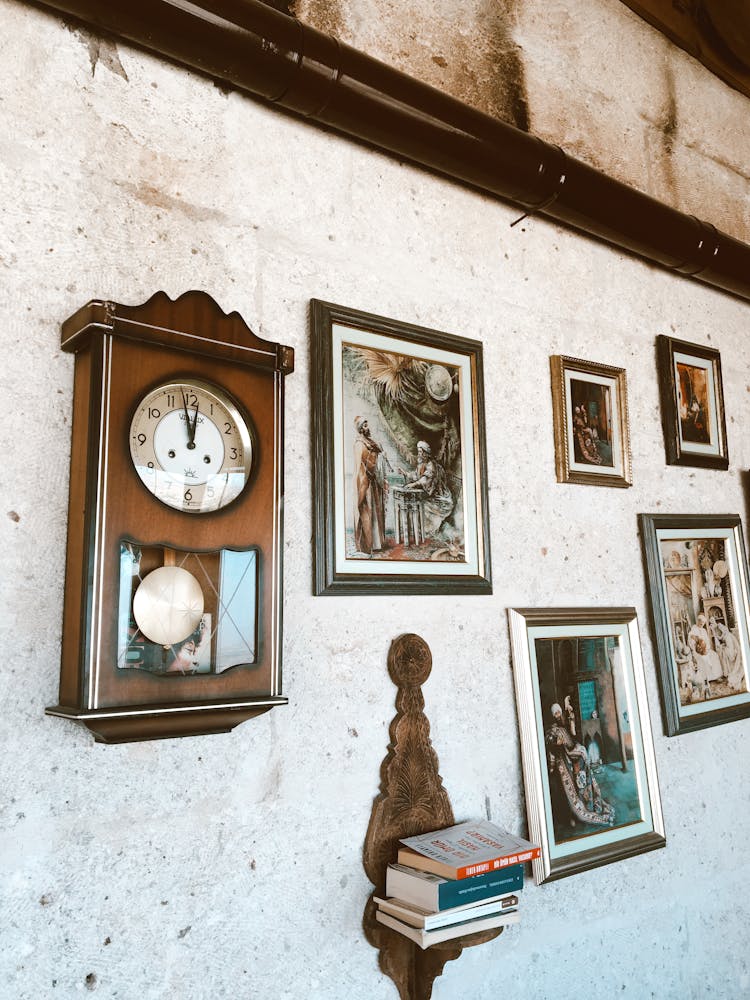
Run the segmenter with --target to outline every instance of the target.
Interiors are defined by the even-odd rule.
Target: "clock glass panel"
[[[144,485],[159,500],[172,508],[190,513],[208,513],[225,507],[238,497],[247,483],[253,464],[253,441],[249,425],[230,396],[220,388],[203,381],[193,379],[165,383],[150,391],[139,403],[131,422],[129,442],[133,464]]]
[[[123,538],[120,549],[117,667],[122,670],[140,670],[171,677],[218,674],[237,666],[249,666],[257,663],[257,627],[259,554],[255,548],[241,550],[221,549],[210,552],[197,552],[146,545]],[[134,609],[134,598],[166,566],[174,567],[192,576],[203,593],[202,610],[177,641],[155,642],[140,628]],[[154,617],[170,617],[179,607],[169,607],[172,591],[167,587],[162,594],[157,587],[150,595]]]

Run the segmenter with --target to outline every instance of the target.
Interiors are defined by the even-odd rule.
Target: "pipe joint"
[[[675,265],[673,269],[688,276],[697,276],[711,267],[719,253],[721,241],[718,230],[711,224],[691,215],[691,218],[698,230],[694,246],[688,258],[679,265]]]
[[[528,214],[533,214],[544,211],[556,201],[563,191],[567,177],[567,166],[568,158],[564,151],[557,145],[547,145],[537,138],[542,155],[538,164],[536,176],[533,180],[533,188],[536,200],[524,200],[525,207],[529,210]]]
[[[295,21],[300,31],[300,39],[296,61],[297,65],[285,92],[274,100],[290,110],[307,117],[319,117],[328,106],[341,74],[341,45],[335,37],[327,35],[310,28],[301,21]]]

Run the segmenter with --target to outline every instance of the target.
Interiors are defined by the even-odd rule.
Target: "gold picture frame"
[[[555,355],[550,358],[557,482],[617,487],[630,487],[632,483],[626,377],[625,369],[561,355]]]

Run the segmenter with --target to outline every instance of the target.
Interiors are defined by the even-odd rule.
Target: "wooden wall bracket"
[[[442,974],[446,962],[459,958],[463,948],[488,941],[498,936],[502,928],[467,935],[423,949],[412,941],[378,922],[373,894],[384,897],[387,865],[396,859],[398,839],[453,825],[455,821],[451,805],[438,770],[439,762],[429,737],[429,722],[424,712],[424,699],[420,686],[428,679],[432,666],[431,652],[426,642],[416,634],[404,634],[393,641],[388,656],[389,675],[398,688],[396,700],[397,713],[390,726],[390,746],[381,766],[381,791],[374,801],[364,847],[363,865],[375,889],[364,909],[363,926],[368,942],[379,951],[380,969],[393,980],[402,1000],[430,1000],[434,981]]]

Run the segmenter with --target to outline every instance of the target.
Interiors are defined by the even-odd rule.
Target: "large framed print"
[[[750,618],[747,569],[740,518],[736,515],[693,515],[641,514],[639,518],[647,572],[666,732],[671,736],[750,716]]]
[[[314,590],[317,595],[387,593],[491,593],[482,358],[481,343],[313,299],[312,304],[312,339],[315,539],[314,548]]]
[[[657,338],[663,425],[668,464],[723,469],[728,469],[728,454],[720,356],[716,349],[689,343],[662,335]]]
[[[632,486],[626,379],[625,369],[556,354],[550,358],[552,386],[554,432],[557,478],[558,482],[620,487]]]
[[[635,609],[629,608],[594,609],[509,609],[509,616],[515,684],[530,839],[541,846],[541,856],[532,863],[536,884],[551,881],[666,845]]]

